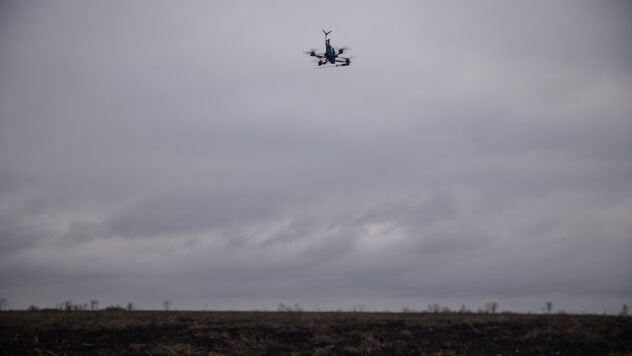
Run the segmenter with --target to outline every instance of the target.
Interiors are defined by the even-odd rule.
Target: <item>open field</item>
[[[72,312],[42,311],[35,312],[12,311],[0,313],[0,355],[32,354],[51,355],[89,354],[94,355],[118,354],[159,355],[190,354],[219,355],[394,355],[531,354],[554,355],[632,355],[632,317],[561,315],[382,313],[234,312],[76,311]]]

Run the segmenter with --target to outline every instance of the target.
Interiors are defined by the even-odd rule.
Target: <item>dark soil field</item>
[[[109,355],[113,354],[156,355],[196,354],[203,355],[491,355],[525,354],[530,355],[632,355],[632,318],[609,316],[490,314],[358,313],[266,312],[212,312],[84,311],[66,312],[48,311],[26,312],[0,312],[0,355]]]

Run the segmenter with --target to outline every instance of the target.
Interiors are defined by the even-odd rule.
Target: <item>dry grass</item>
[[[55,312],[0,312],[0,354],[70,355],[75,354],[105,355],[114,354],[158,355],[382,355],[546,354],[576,355],[611,354],[632,355],[632,318],[605,316],[491,314],[360,313],[254,312],[147,312],[143,311]]]

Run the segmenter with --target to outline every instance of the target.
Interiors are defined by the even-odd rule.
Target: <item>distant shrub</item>
[[[59,304],[58,305],[61,310],[68,311],[78,311],[87,310],[88,308],[88,303],[76,304],[69,300]]]
[[[277,306],[277,311],[282,312],[302,312],[303,310],[302,306],[299,303],[295,303],[293,306],[284,304],[285,303],[279,303]]]
[[[358,304],[360,305],[356,305],[351,308],[350,312],[359,313],[365,312],[367,310],[365,306]]]
[[[114,305],[111,305],[105,308],[106,311],[126,311],[126,309],[120,305],[118,304]]]

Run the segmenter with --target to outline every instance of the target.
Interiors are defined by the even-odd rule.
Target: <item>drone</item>
[[[318,58],[318,66],[329,65],[325,67],[339,67],[350,66],[351,62],[351,58],[341,56],[346,50],[350,49],[346,47],[341,47],[336,50],[330,43],[330,40],[327,36],[333,31],[326,31],[323,29],[322,31],[325,35],[325,53],[317,53],[315,49],[311,49],[308,51],[303,52],[312,57]]]

